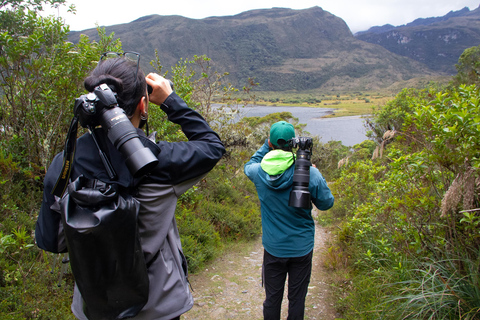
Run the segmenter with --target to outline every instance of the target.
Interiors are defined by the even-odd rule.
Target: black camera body
[[[139,177],[151,171],[159,162],[156,156],[148,148],[144,147],[139,138],[136,129],[126,115],[124,110],[118,106],[116,95],[106,84],[101,84],[95,88],[93,92],[81,96],[75,100],[74,113],[78,118],[81,126],[88,129],[92,132],[95,127],[101,126],[114,146],[125,156],[127,167],[134,177]]]
[[[309,137],[297,137],[288,141],[290,148],[298,148],[296,153],[295,168],[293,179],[293,187],[289,199],[289,206],[298,208],[311,209],[311,196],[309,190],[310,171],[311,163],[310,161],[313,147],[313,140]]]

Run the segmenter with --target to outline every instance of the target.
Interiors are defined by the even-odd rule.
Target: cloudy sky
[[[452,10],[456,11],[468,6],[471,11],[479,7],[480,0],[298,0],[294,1],[288,0],[241,0],[237,1],[219,0],[139,0],[129,1],[107,0],[67,0],[67,4],[75,4],[77,11],[76,15],[69,14],[66,7],[53,11],[53,14],[62,16],[73,31],[77,31],[92,28],[97,25],[106,26],[130,22],[138,18],[151,14],[168,15],[178,15],[190,18],[197,19],[213,16],[221,16],[234,15],[248,10],[281,7],[295,9],[303,9],[318,6],[343,19],[354,33],[358,31],[366,30],[372,26],[379,26],[389,23],[396,26],[407,23],[419,18],[442,16]]]

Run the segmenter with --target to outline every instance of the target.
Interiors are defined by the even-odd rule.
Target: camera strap
[[[69,182],[73,165],[76,147],[77,134],[78,128],[78,117],[74,116],[71,122],[71,124],[67,135],[63,157],[63,166],[61,172],[51,193],[56,196],[62,197],[66,189]],[[100,146],[94,132],[94,128],[88,127],[88,129],[99,152],[99,155],[106,170],[108,175],[112,180],[116,178],[116,173],[107,156],[103,151]]]
[[[65,191],[69,181],[73,164],[76,146],[77,133],[78,127],[78,117],[74,116],[71,122],[71,124],[67,135],[63,157],[63,166],[61,172],[51,193],[56,196],[62,197]]]

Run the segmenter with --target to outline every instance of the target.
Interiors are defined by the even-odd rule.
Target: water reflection
[[[322,142],[327,142],[332,140],[341,141],[343,145],[352,146],[361,142],[367,139],[366,135],[366,130],[364,126],[364,119],[360,116],[354,116],[334,118],[321,118],[336,109],[321,108],[299,107],[251,106],[239,108],[240,113],[240,117],[250,117],[257,116],[262,117],[269,114],[279,112],[291,112],[293,116],[299,119],[299,123],[306,124],[305,130],[309,132],[311,136],[319,136]]]

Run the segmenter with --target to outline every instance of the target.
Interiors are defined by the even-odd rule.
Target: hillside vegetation
[[[238,87],[242,87],[250,77],[260,84],[254,90],[271,91],[322,89],[322,91],[355,90],[364,90],[369,91],[387,87],[396,82],[414,78],[439,75],[419,62],[393,53],[380,46],[356,39],[343,20],[318,7],[304,10],[296,10],[281,8],[248,11],[234,16],[205,18],[197,20],[176,16],[165,16],[153,15],[140,18],[130,23],[104,27],[108,33],[112,32],[121,39],[123,48],[140,52],[146,57],[144,66],[148,67],[147,62],[155,58],[155,50],[158,50],[161,63],[168,68],[175,65],[177,61],[197,55],[206,55],[214,61],[218,70],[229,70],[229,81]],[[94,28],[78,32],[70,32],[69,39],[76,43],[82,33],[93,39],[98,40],[97,32]]]
[[[373,44],[377,44],[394,53],[413,59],[426,65],[430,69],[439,72],[451,74],[456,73],[455,64],[464,50],[480,43],[480,7],[470,12],[467,7],[457,12],[451,12],[442,17],[423,19],[418,19],[404,26],[393,27],[373,28],[365,32],[357,33],[356,38]]]

